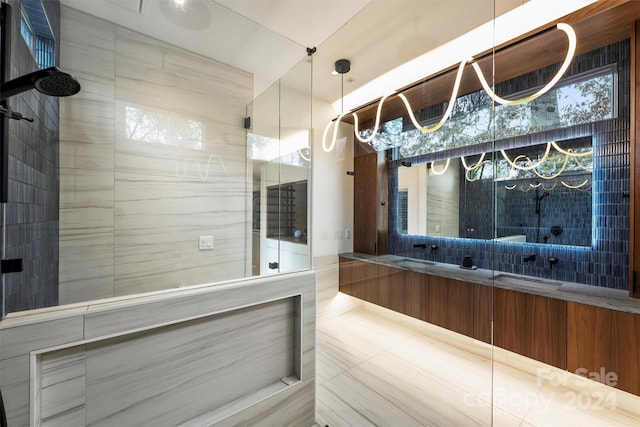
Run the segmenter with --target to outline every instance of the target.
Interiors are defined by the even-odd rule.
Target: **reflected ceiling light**
[[[471,166],[468,166],[464,157],[465,156],[461,156],[461,162],[464,168],[468,171],[476,169],[482,165],[484,158],[486,154],[484,151],[476,164]]]
[[[436,171],[435,166],[435,162],[432,162],[431,165],[431,170],[432,174],[436,175],[440,175],[444,174],[447,170],[449,166],[450,162],[451,159],[449,157],[446,161],[445,165],[442,170],[438,171]]]
[[[543,184],[539,183],[535,184],[529,183],[529,186],[532,188],[538,188]]]
[[[506,188],[504,189],[511,190],[515,189],[517,185],[515,184],[511,186],[505,185],[504,187]]]
[[[557,28],[565,32],[569,42],[567,53],[562,65],[554,77],[542,88],[538,92],[526,97],[514,100],[507,100],[496,95],[489,85],[477,62],[473,62],[472,65],[485,92],[497,103],[504,105],[515,105],[525,103],[533,100],[548,92],[562,77],[568,68],[574,56],[576,48],[576,37],[575,32],[570,25],[563,23],[558,23]]]
[[[561,181],[561,184],[566,187],[570,189],[578,189],[586,185],[589,181],[589,179],[585,179],[581,184],[576,185],[572,185],[568,184],[563,181]]]
[[[504,150],[500,150],[503,157],[513,168],[524,171],[528,171],[532,170],[536,168],[544,162],[547,158],[551,147],[551,143],[547,143],[546,149],[544,154],[538,163],[534,164],[530,166],[520,166],[515,163],[518,159],[523,157],[527,158],[531,165],[531,159],[523,155],[517,156],[512,162],[509,158]]]
[[[554,141],[550,142],[557,151],[568,156],[577,157],[592,155],[593,151],[594,150],[591,150],[579,153],[574,153],[576,152],[571,151],[571,149],[567,150],[565,150],[558,146],[558,144]]]
[[[578,167],[584,170],[589,172],[593,172],[593,167],[585,166],[581,164],[577,157],[573,156],[572,158]]]
[[[565,156],[563,164],[561,168],[557,173],[548,176],[540,174],[536,168],[533,169],[533,172],[539,177],[543,179],[547,179],[547,180],[556,178],[557,177],[563,173],[567,165],[569,157]]]
[[[308,147],[304,147],[297,150],[300,157],[304,160],[308,162],[312,161],[311,160],[311,152],[309,148]],[[305,156],[304,151],[307,151],[308,155],[306,155]]]

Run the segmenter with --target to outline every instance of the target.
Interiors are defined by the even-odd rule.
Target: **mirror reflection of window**
[[[429,235],[438,236],[455,237],[459,237],[459,208],[460,186],[460,169],[458,160],[447,159],[442,161],[434,162],[429,163],[427,167],[427,231]]]
[[[438,237],[459,237],[517,242],[544,243],[567,245],[590,246],[592,239],[592,189],[593,161],[591,136],[562,141],[550,141],[543,144],[428,162],[398,169],[398,182],[404,202],[398,203],[399,209],[407,209],[406,213],[399,211],[397,218],[406,218],[406,228],[403,219],[398,220],[400,233]],[[494,219],[494,199],[496,215]]]
[[[378,150],[397,147],[397,158],[407,158],[457,148],[482,144],[494,140],[519,137],[553,129],[558,129],[617,117],[617,98],[616,87],[617,73],[615,64],[596,69],[563,79],[556,87],[540,98],[523,104],[494,106],[488,95],[482,90],[461,96],[457,99],[451,116],[437,132],[423,133],[408,125],[408,117],[395,119],[382,125],[383,130],[371,144]],[[439,104],[416,112],[422,126],[431,126],[440,120],[446,104]],[[510,99],[527,96],[540,88],[536,87],[523,92],[508,94]],[[361,131],[364,137],[369,137],[371,129]]]

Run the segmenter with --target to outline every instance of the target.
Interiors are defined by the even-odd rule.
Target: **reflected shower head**
[[[40,92],[49,96],[61,97],[74,95],[80,91],[81,87],[77,79],[71,75],[62,71],[56,67],[52,67],[45,69],[36,71],[1,84],[0,90],[0,100],[4,100],[10,97],[35,88]]]

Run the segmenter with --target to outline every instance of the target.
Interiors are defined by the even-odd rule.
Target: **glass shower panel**
[[[251,190],[253,203],[252,214],[252,275],[276,274],[279,270],[280,200],[280,169],[278,159],[280,155],[280,82],[276,81],[249,105],[248,112],[251,126],[247,133],[247,144],[252,186]]]
[[[280,173],[280,257],[279,268],[281,272],[300,270],[310,268],[311,264],[310,235],[311,213],[310,209],[311,193],[311,102],[312,56],[307,56],[280,80],[280,149],[279,163]]]
[[[65,6],[52,25],[60,29],[60,66],[80,80],[82,92],[60,100],[31,91],[10,98],[11,105],[37,121],[32,124],[13,120],[9,125],[9,201],[3,221],[4,258],[23,259],[23,272],[4,274],[2,301],[7,313],[237,279],[253,275],[310,267],[306,234],[308,227],[308,162],[291,160],[291,152],[282,148],[284,141],[292,141],[307,156],[310,121],[310,63],[307,59],[255,101],[253,117],[256,139],[248,141],[244,119],[254,94],[252,74]],[[20,38],[13,38],[12,73],[30,72],[38,67]],[[280,268],[280,241],[286,238],[304,251],[293,267]],[[276,192],[274,238],[267,240],[267,186]],[[252,260],[265,259],[266,243],[274,241],[273,257],[262,266]],[[13,28],[20,28],[20,13],[13,14]],[[95,40],[110,40],[99,48],[95,49]],[[281,108],[294,115],[282,117]]]
[[[250,106],[251,128],[247,135],[252,176],[252,191],[254,203],[252,224],[253,274],[269,274],[310,268],[310,254],[308,237],[309,223],[310,184],[309,180],[311,155],[310,144],[311,110],[311,58],[306,58],[257,98]]]

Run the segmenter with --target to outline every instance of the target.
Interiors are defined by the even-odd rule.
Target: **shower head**
[[[62,71],[56,67],[51,67],[46,69],[36,71],[22,76],[4,83],[0,86],[0,100],[4,100],[10,97],[35,88],[40,92],[46,95],[60,97],[73,95],[79,92],[81,87],[77,79],[71,75]]]

